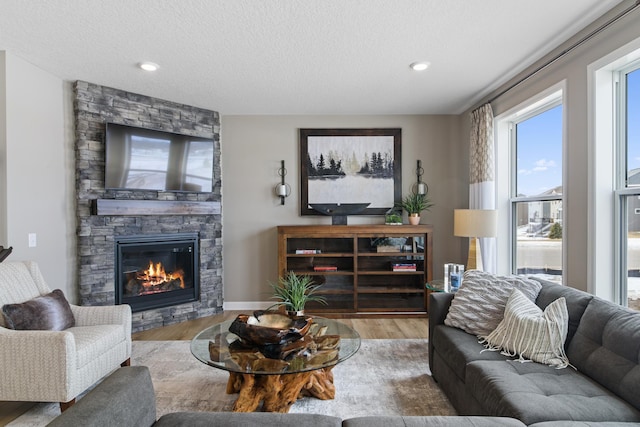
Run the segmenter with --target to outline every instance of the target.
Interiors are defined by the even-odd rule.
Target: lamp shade
[[[460,237],[495,237],[497,232],[497,210],[458,209],[454,209],[454,235]]]

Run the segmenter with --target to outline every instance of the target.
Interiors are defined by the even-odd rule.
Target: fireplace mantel
[[[99,199],[93,199],[91,202],[91,211],[92,215],[106,215],[111,216],[124,215],[128,216],[137,215],[212,215],[221,213],[221,206],[220,202],[214,201],[179,201],[157,200],[141,200]]]

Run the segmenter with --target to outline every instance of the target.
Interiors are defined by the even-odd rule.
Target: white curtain
[[[488,103],[471,112],[470,155],[470,176],[469,209],[495,209],[495,184],[494,161],[493,114],[492,106]],[[479,238],[484,271],[496,273],[497,269],[496,243],[494,238]]]

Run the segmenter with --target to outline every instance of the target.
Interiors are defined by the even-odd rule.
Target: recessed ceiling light
[[[139,64],[139,67],[143,70],[153,72],[151,71],[155,71],[159,68],[158,64],[157,64],[150,62],[143,62]]]
[[[410,64],[410,68],[415,71],[423,71],[427,69],[430,65],[430,63],[428,62],[415,62]]]

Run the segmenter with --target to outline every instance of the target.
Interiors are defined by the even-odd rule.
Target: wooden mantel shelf
[[[212,215],[221,213],[221,206],[220,202],[214,201],[180,201],[158,200],[126,200],[104,199],[95,199],[91,201],[91,213],[94,215],[113,216],[166,215]]]

